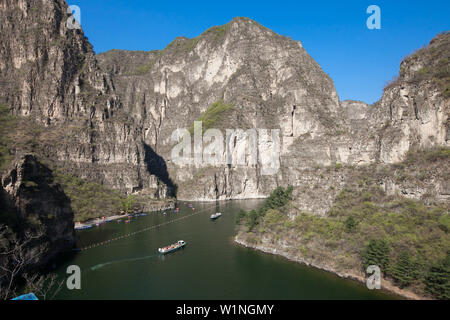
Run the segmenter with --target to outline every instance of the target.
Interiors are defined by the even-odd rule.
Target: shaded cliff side
[[[49,260],[61,251],[70,249],[75,244],[75,236],[73,219],[74,215],[71,206],[70,201],[63,191],[60,185],[56,183],[50,169],[40,163],[33,155],[26,155],[13,161],[11,166],[1,177],[0,200],[0,225],[6,225],[19,239],[27,233],[33,234],[38,231],[43,234],[40,238],[32,242],[30,246],[24,249],[23,258],[26,263],[21,271],[24,271],[27,267],[45,264]],[[2,239],[2,249],[7,249],[8,245],[3,241],[7,242],[11,239]],[[27,259],[26,256],[37,257],[37,260],[33,258]],[[9,256],[5,255],[2,259]],[[40,252],[39,256],[36,252]]]

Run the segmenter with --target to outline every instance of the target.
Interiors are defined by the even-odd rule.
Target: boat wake
[[[96,265],[90,268],[92,270],[98,270],[104,267],[114,264],[126,262],[136,261],[148,259],[160,256],[157,254],[154,254],[150,255],[141,257],[125,259],[117,260],[112,261],[99,264]]]

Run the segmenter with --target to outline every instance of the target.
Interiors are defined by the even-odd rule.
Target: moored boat
[[[170,245],[166,247],[160,248],[158,249],[159,253],[164,254],[166,254],[177,250],[185,246],[186,244],[186,242],[182,240],[179,240],[177,243]]]
[[[77,230],[83,230],[88,229],[92,227],[92,225],[86,225],[82,226],[78,226],[73,229]]]
[[[223,214],[221,213],[216,213],[214,214],[213,214],[209,217],[213,220],[214,220],[218,218]]]

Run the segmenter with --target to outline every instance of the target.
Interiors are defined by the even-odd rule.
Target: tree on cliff
[[[125,204],[124,203],[126,213],[131,213],[133,210],[133,208],[135,201],[134,195],[130,194],[127,198]]]

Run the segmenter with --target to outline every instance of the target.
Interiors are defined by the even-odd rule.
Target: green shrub
[[[94,182],[87,181],[77,177],[65,174],[58,170],[54,170],[55,182],[59,183],[70,200],[72,209],[73,209],[75,221],[85,221],[93,218],[97,218],[106,215],[115,214],[122,210],[132,211],[135,200],[133,196],[129,196],[128,198],[116,191]]]
[[[265,201],[264,205],[263,206],[263,213],[270,209],[279,209],[285,206],[292,198],[293,187],[291,186],[286,189],[282,188],[284,187],[279,187],[275,189]]]
[[[254,227],[258,224],[258,215],[256,211],[255,210],[251,210],[248,214],[247,216],[246,223],[246,227],[248,228],[248,232],[252,231]]]
[[[222,117],[226,111],[230,110],[233,106],[230,104],[226,104],[221,100],[220,100],[208,106],[208,109],[196,120],[202,122],[202,131],[204,132],[209,129],[214,127],[218,123],[219,123]],[[194,132],[194,124],[192,124],[189,131],[192,135]]]
[[[269,210],[272,210],[272,215],[269,219],[269,223],[271,223],[275,220],[280,219],[283,217],[282,213],[278,211],[288,204],[292,197],[293,188],[289,187],[285,189],[283,187],[279,187],[275,189],[265,201],[262,207],[257,210],[253,210],[248,213],[242,210],[238,213],[235,219],[236,224],[241,224],[245,219],[245,224],[250,232],[264,217]]]
[[[134,195],[130,194],[127,198],[125,202],[124,201],[124,205],[126,213],[130,213],[132,212],[135,201],[135,199]]]
[[[349,216],[345,221],[344,223],[346,231],[349,233],[354,232],[356,229],[356,222],[353,216]]]
[[[439,225],[439,226],[443,231],[447,233],[450,228],[450,216],[448,214],[444,214],[438,219]]]
[[[235,218],[235,223],[237,224],[241,224],[242,221],[246,218],[247,214],[242,208],[236,215]]]

